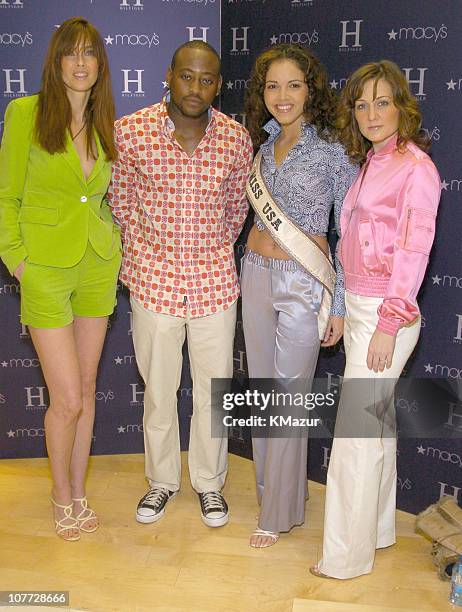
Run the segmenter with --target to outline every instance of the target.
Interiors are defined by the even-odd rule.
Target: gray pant
[[[248,250],[242,260],[241,279],[242,307],[243,324],[249,373],[250,378],[304,378],[311,382],[314,375],[320,346],[318,335],[317,316],[322,296],[322,285],[292,260],[277,260],[261,256]],[[252,442],[257,486],[257,498],[261,505],[259,528],[275,532],[288,531],[294,526],[304,523],[305,503],[307,488],[307,436],[287,438],[254,438]]]

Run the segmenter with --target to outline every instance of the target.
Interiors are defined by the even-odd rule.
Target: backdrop
[[[396,61],[404,71],[424,113],[424,126],[432,142],[432,154],[441,176],[443,192],[430,266],[420,297],[424,325],[419,345],[404,374],[409,377],[435,377],[457,382],[462,378],[461,346],[462,336],[461,197],[462,176],[460,170],[462,134],[456,110],[460,108],[462,87],[460,52],[462,16],[454,1],[391,0],[382,6],[363,0],[347,2],[327,0],[221,0],[175,0],[50,0],[45,4],[36,0],[0,0],[0,117],[11,98],[35,92],[39,87],[41,64],[49,37],[43,35],[69,16],[80,14],[91,20],[103,34],[109,55],[119,116],[158,100],[162,96],[164,74],[173,50],[186,39],[203,38],[219,49],[221,36],[224,84],[221,109],[245,124],[242,103],[252,62],[261,49],[280,42],[297,42],[314,50],[329,70],[330,86],[339,93],[350,73],[364,62],[384,57]],[[2,325],[0,349],[0,457],[44,456],[43,413],[47,404],[46,390],[27,331],[19,323],[19,286],[0,266],[0,314]],[[125,292],[120,288],[117,312],[111,321],[100,369],[97,394],[97,415],[92,453],[142,452],[142,411],[143,387],[136,368],[131,339],[131,314]],[[453,435],[462,433],[462,402],[452,401],[448,407],[447,438],[404,440],[399,445],[398,505],[415,513],[445,493],[462,501],[462,443]],[[312,439],[310,446],[309,477],[324,482],[330,453],[330,442]],[[335,351],[322,351],[317,376],[327,376],[332,386],[338,386],[344,363],[342,346]],[[183,449],[187,446],[192,389],[186,364],[178,394]],[[238,428],[231,432],[230,449],[239,455],[250,456],[249,432]],[[239,319],[234,353],[236,376],[246,377],[245,348]],[[402,415],[419,412],[419,404],[398,397],[397,406]],[[235,251],[241,256],[246,233]]]

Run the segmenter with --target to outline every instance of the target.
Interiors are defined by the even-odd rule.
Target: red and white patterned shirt
[[[226,310],[239,296],[239,288],[235,266],[233,246],[241,230],[248,211],[245,187],[252,160],[252,143],[249,135],[243,126],[215,109],[210,109],[210,120],[204,136],[190,158],[174,138],[174,124],[168,116],[165,100],[115,121],[115,130],[119,159],[114,163],[108,198],[115,217],[122,229],[124,252],[120,277],[135,299],[154,312],[182,317],[202,317]]]

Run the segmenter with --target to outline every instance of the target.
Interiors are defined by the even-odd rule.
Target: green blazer
[[[115,256],[120,249],[120,228],[114,223],[109,206],[104,199],[111,175],[111,163],[106,160],[98,135],[94,133],[99,156],[87,181],[84,177],[79,158],[69,133],[65,153],[50,154],[37,144],[33,135],[38,95],[14,99],[8,106],[5,115],[4,133],[0,153],[0,257],[12,274],[22,260],[41,265],[64,268],[76,265],[83,257],[89,241],[96,252],[102,259],[108,260]]]

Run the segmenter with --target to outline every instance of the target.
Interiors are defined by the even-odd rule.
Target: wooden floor
[[[255,500],[252,462],[230,455],[230,469],[225,491],[231,513],[230,524],[220,529],[207,528],[200,520],[198,501],[189,484],[185,456],[182,491],[167,507],[166,514],[159,522],[149,525],[137,524],[134,518],[135,505],[145,489],[141,454],[92,457],[88,488],[89,497],[102,518],[102,527],[95,534],[84,534],[79,542],[64,542],[52,533],[51,506],[48,500],[50,484],[46,459],[0,460],[0,590],[69,590],[72,609],[98,611],[155,611],[236,612],[336,612],[443,611],[452,609],[448,602],[449,584],[439,581],[430,560],[430,544],[413,533],[414,516],[398,513],[398,544],[394,547],[377,552],[374,574],[350,581],[320,580],[308,574],[308,566],[318,559],[321,544],[324,486],[310,482],[310,499],[306,504],[306,524],[283,536],[274,547],[257,551],[248,546],[248,537],[255,525],[258,508]]]

